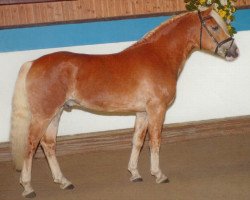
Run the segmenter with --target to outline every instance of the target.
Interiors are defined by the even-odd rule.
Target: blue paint
[[[118,20],[110,21],[103,21],[86,23],[72,24],[54,25],[38,27],[21,28],[13,29],[6,29],[0,31],[0,52],[14,51],[51,48],[71,46],[84,45],[118,42],[138,40],[140,38],[147,32],[157,26],[163,21],[170,17],[164,17],[143,18],[139,19]]]
[[[122,20],[106,21],[72,24],[55,25],[25,28],[7,29],[0,30],[0,52],[5,52],[27,50],[41,49],[74,46],[95,44],[120,42],[129,41],[134,41],[139,39],[146,33],[157,26],[162,22],[170,18],[169,16],[162,16],[158,17],[144,18]],[[238,31],[246,30],[250,30],[250,9],[237,11],[234,25]]]
[[[241,10],[238,10],[235,14],[235,22],[234,20],[233,25],[236,29],[238,31],[250,30],[250,9],[245,9]]]

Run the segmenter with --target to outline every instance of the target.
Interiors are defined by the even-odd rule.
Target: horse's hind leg
[[[32,162],[33,156],[36,150],[42,136],[47,127],[48,123],[46,120],[38,119],[32,119],[29,129],[29,133],[27,146],[22,169],[20,179],[20,183],[24,188],[24,192],[21,194],[25,197],[30,198],[37,196],[36,195],[31,185],[31,174]]]
[[[48,127],[48,128],[41,140],[41,144],[42,146],[48,162],[52,173],[52,177],[53,177],[55,183],[59,183],[61,188],[64,189],[73,189],[74,187],[72,183],[66,179],[62,173],[60,168],[55,154],[56,144],[56,137],[58,130],[59,120],[62,112],[60,111],[52,120]]]
[[[132,175],[130,179],[131,181],[136,182],[142,181],[142,179],[138,171],[138,166],[137,168],[138,162],[139,154],[143,144],[145,137],[147,129],[148,124],[146,112],[142,113],[137,113],[136,117],[135,128],[135,132],[133,138],[133,145],[130,160],[128,165],[128,169],[131,173]]]
[[[155,176],[156,178],[156,182],[159,183],[164,183],[169,182],[168,178],[162,172],[159,165],[159,155],[161,139],[161,134],[166,110],[165,106],[161,106],[158,102],[158,104],[150,105],[147,109],[149,124],[150,145],[151,157],[151,174]]]

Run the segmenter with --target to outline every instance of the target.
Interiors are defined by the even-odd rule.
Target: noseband
[[[234,41],[234,38],[230,37],[220,42],[217,41],[217,40],[209,30],[206,24],[206,21],[212,18],[211,16],[207,16],[203,18],[202,17],[201,13],[198,9],[198,15],[201,23],[200,34],[200,49],[202,49],[202,38],[203,28],[205,29],[208,34],[213,40],[216,44],[217,45],[215,50],[214,54],[217,54],[218,53],[218,49],[224,44],[230,41],[231,41],[230,47],[226,50],[228,51],[231,47]]]

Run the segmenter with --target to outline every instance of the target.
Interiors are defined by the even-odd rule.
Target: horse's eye
[[[219,28],[219,26],[212,26],[212,30],[215,31],[217,31]]]

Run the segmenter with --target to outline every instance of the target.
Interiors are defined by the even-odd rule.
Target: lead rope
[[[202,50],[202,38],[203,26],[203,22],[200,11],[198,9],[198,14],[200,21],[201,26],[200,27],[200,50]]]

